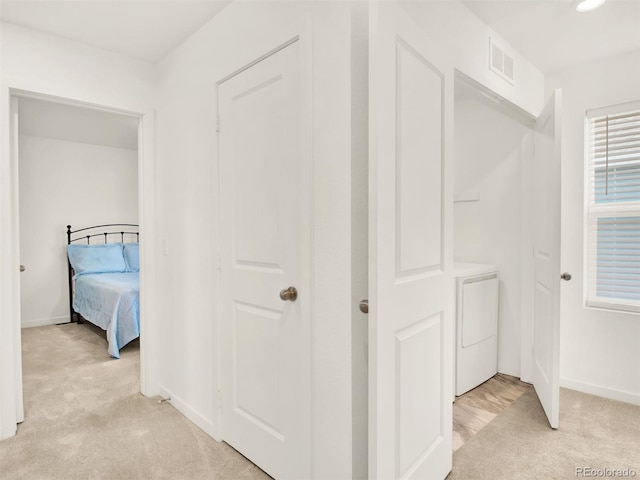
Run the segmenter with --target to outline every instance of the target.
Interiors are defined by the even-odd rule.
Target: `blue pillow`
[[[68,257],[72,267],[77,275],[93,273],[108,273],[125,272],[127,268],[123,253],[123,243],[109,243],[98,245],[76,245],[72,244],[67,246]]]
[[[127,271],[132,272],[139,272],[139,243],[128,243],[124,245],[124,255],[127,266]]]

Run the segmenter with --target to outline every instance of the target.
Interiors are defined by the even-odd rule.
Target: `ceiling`
[[[609,0],[599,9],[586,13],[579,13],[571,6],[572,0],[463,0],[465,5],[543,72],[548,73],[589,61],[634,51],[640,51],[640,0]]]
[[[160,60],[229,4],[231,0],[109,0],[0,0],[0,20],[90,44],[97,47],[155,63]],[[465,5],[542,71],[547,73],[588,61],[628,52],[640,50],[640,0],[610,0],[598,10],[588,13],[578,13],[571,6],[571,0],[462,0]],[[418,1],[439,1],[435,0],[413,0]]]
[[[80,143],[137,150],[138,134],[138,118],[76,106],[22,97],[18,101],[19,123],[19,131],[21,135],[26,135]]]
[[[231,1],[213,0],[172,0],[166,1],[144,0],[113,1],[97,0],[73,0],[69,1],[43,0],[0,0],[0,20],[49,33],[150,62],[156,63],[223,9]]]

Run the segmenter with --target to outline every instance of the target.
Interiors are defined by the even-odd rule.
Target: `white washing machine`
[[[456,282],[456,342],[455,395],[458,396],[474,388],[489,379],[497,373],[498,323],[499,293],[499,280],[497,267],[490,265],[467,263],[454,263],[454,271]]]

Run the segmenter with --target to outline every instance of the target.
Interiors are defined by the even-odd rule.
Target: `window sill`
[[[636,304],[622,304],[604,300],[586,300],[584,307],[587,309],[601,311],[606,312],[626,314],[636,315],[636,316],[640,314],[640,305]]]

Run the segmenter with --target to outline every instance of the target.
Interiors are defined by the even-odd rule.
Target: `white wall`
[[[402,1],[404,7],[424,30],[426,34],[442,45],[450,57],[455,68],[535,117],[539,114],[544,104],[544,75],[524,57],[510,46],[505,40],[473,13],[460,0],[438,0],[434,1]],[[489,40],[490,36],[514,58],[514,72],[515,84],[513,85],[489,69]]]
[[[629,54],[579,66],[551,74],[547,78],[546,90],[549,94],[556,88],[563,88],[562,139],[562,269],[573,274],[571,282],[562,282],[561,313],[561,384],[567,387],[633,403],[640,404],[640,315],[584,308],[583,222],[584,188],[584,112],[589,109],[640,100],[640,52]]]
[[[523,123],[508,112],[505,108],[471,93],[456,96],[455,111],[455,194],[479,193],[479,201],[465,202],[456,202],[454,209],[454,256],[456,261],[490,264],[498,267],[500,279],[499,325],[498,342],[498,371],[520,377],[520,360],[522,265],[522,242],[521,219],[523,215],[523,202],[521,185],[524,166],[532,161],[531,125]]]
[[[216,395],[219,386],[216,312],[218,284],[215,256],[218,250],[217,189],[217,137],[215,133],[215,83],[276,46],[262,40],[306,19],[311,27],[313,104],[314,248],[313,265],[314,313],[312,325],[312,472],[314,479],[350,478],[352,473],[351,400],[351,302],[350,125],[350,7],[342,2],[233,2],[158,65],[158,222],[165,253],[158,258],[158,284],[161,362],[161,388],[185,414],[215,437],[221,434]]]
[[[0,22],[0,39],[1,77],[3,86],[42,93],[110,107],[139,112],[146,112],[152,106],[153,65],[146,62],[103,50],[81,43],[10,24]]]
[[[19,145],[20,159],[20,260],[28,269],[20,275],[22,327],[31,327],[67,321],[69,317],[66,248],[66,225],[70,224],[75,228],[108,223],[138,223],[138,198],[137,151],[29,136],[21,136]]]
[[[0,290],[3,294],[0,298],[0,439],[13,435],[16,430],[16,420],[20,418],[21,384],[20,328],[15,322],[14,312],[19,300],[16,270],[19,263],[16,221],[17,212],[13,195],[12,183],[17,176],[11,164],[10,89],[20,89],[128,111],[144,113],[150,112],[152,108],[154,69],[150,64],[58,37],[0,22],[0,144],[3,148],[0,152]],[[143,224],[149,225],[140,259],[144,262],[145,251],[153,254],[153,234],[150,219],[152,215],[153,169],[153,130],[150,120],[145,125],[144,149],[146,153],[145,176],[142,195],[148,200],[143,205]],[[142,387],[150,393],[153,389],[146,386],[154,383],[152,370],[147,373],[142,367]],[[152,280],[153,262],[143,268]],[[145,310],[150,313],[152,304]]]

